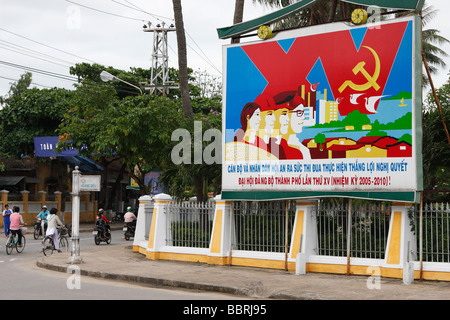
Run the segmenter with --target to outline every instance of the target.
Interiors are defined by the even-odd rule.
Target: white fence
[[[423,255],[422,259],[426,262],[439,262],[450,263],[450,207],[449,203],[432,203],[428,204],[425,204],[422,209],[422,241],[420,241],[420,208],[415,206],[414,215],[414,224],[413,228],[417,238],[417,248],[420,248],[420,242],[422,242]],[[420,250],[417,250],[416,255],[416,260],[420,260]]]
[[[147,199],[140,205],[134,250],[146,254],[149,259],[168,259],[207,262],[214,260],[216,264],[236,264],[243,265],[252,259],[262,261],[277,261],[275,268],[295,269],[299,252],[306,255],[302,263],[308,264],[313,273],[331,269],[323,265],[342,266],[338,273],[345,269],[350,270],[351,263],[356,274],[364,274],[361,270],[365,267],[373,265],[390,270],[389,276],[399,277],[406,263],[414,263],[415,271],[419,270],[420,246],[422,242],[422,260],[425,271],[446,272],[450,281],[450,209],[448,204],[427,204],[422,209],[423,235],[419,236],[420,217],[419,208],[411,205],[372,201],[368,202],[354,201],[350,209],[347,201],[325,201],[321,200],[307,201],[236,202],[216,200],[205,203],[189,202],[174,202],[169,195],[164,195],[164,201]],[[250,265],[263,266],[251,262]]]
[[[213,202],[200,203],[194,202],[170,202],[167,207],[166,216],[166,223],[167,231],[166,246],[173,246],[197,248],[209,248],[210,241],[215,209],[215,203]]]

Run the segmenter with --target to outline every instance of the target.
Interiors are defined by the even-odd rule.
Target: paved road
[[[0,237],[0,300],[52,299],[57,300],[93,300],[97,299],[112,300],[140,299],[159,300],[177,300],[236,299],[232,296],[216,293],[204,293],[182,290],[151,288],[121,282],[95,279],[90,277],[81,276],[77,277],[75,269],[69,274],[47,270],[36,266],[36,260],[43,256],[41,249],[41,240],[34,240],[32,234],[26,234],[27,242],[23,253],[18,253],[14,250],[10,256],[6,254],[4,236]],[[100,249],[107,244],[95,245],[91,234],[83,232],[80,236],[80,244],[81,250]],[[113,231],[111,246],[122,244],[125,240],[121,239],[122,231]]]

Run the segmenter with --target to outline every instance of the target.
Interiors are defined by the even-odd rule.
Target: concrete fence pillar
[[[42,190],[38,192],[40,195],[41,209],[42,207],[42,206],[46,205],[46,196],[47,192],[46,191],[42,191]]]
[[[230,235],[231,219],[231,210],[232,202],[221,200],[221,195],[217,195],[214,199],[216,203],[213,227],[211,235],[210,246],[210,250],[208,254],[207,261],[208,264],[225,265],[229,263],[231,246]]]
[[[3,204],[2,211],[6,208],[3,207],[7,204],[8,204],[8,197],[9,191],[7,190],[1,190],[0,192],[1,200]]]
[[[397,276],[401,277],[403,272],[403,278],[406,285],[412,283],[414,272],[413,262],[414,258],[411,253],[416,251],[416,237],[412,230],[408,210],[413,207],[411,203],[393,203],[392,208],[389,233],[386,252],[386,265],[393,270],[398,270],[399,275]]]
[[[165,246],[166,234],[167,229],[166,226],[166,216],[165,214],[168,209],[169,202],[172,200],[172,196],[162,193],[155,196],[154,199],[155,200],[148,242],[146,257],[151,260],[155,260],[159,259],[160,249]]]
[[[29,211],[28,212],[29,195],[30,192],[25,190],[19,192],[22,194],[23,208],[23,213],[28,213]]]
[[[146,241],[146,239],[148,244],[148,237],[154,207],[152,199],[150,195],[145,195],[139,198],[139,205],[136,225],[135,234],[133,242],[133,252],[138,252],[145,253],[142,243]]]
[[[307,268],[306,264],[310,255],[314,253],[315,245],[317,242],[317,230],[314,212],[316,201],[312,200],[298,200],[296,204],[296,212],[291,243],[290,259],[295,259],[295,274],[298,275],[306,274]]]

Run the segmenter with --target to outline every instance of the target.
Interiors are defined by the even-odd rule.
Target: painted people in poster
[[[248,188],[276,188],[276,180],[282,176],[284,183],[277,188],[286,189],[293,188],[292,183],[299,174],[308,175],[305,183],[296,184],[311,189],[334,189],[323,184],[313,183],[314,179],[335,178],[339,175],[340,186],[351,189],[372,188],[385,189],[400,188],[405,177],[415,186],[415,151],[414,50],[414,22],[411,18],[398,21],[378,24],[377,26],[352,27],[334,23],[328,29],[311,27],[306,30],[286,32],[269,41],[223,47],[226,58],[224,162],[224,187],[236,190]],[[244,182],[259,175],[273,178],[274,183],[270,186]],[[363,173],[367,179],[351,186],[351,178],[356,174],[359,178]]]

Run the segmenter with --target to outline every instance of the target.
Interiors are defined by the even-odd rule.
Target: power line
[[[70,0],[66,0],[67,2],[86,8],[95,11],[105,14],[114,16],[126,19],[138,21],[145,22],[145,20],[141,19],[134,18],[121,15],[113,13],[107,12],[106,11],[94,8],[84,5],[80,4]]]
[[[81,59],[84,60],[89,61],[93,63],[97,63],[95,61],[79,56],[63,50],[57,48],[37,41],[24,36],[18,34],[14,32],[7,30],[3,28],[0,28],[0,30],[14,35],[25,39],[27,40],[38,44],[64,53]],[[69,0],[65,0],[67,1]]]
[[[15,68],[32,72],[38,73],[44,75],[53,77],[69,81],[78,82],[78,79],[75,77],[65,75],[52,72],[39,69],[25,66],[16,64],[9,62],[0,60],[0,64],[1,64]]]
[[[113,2],[131,9],[134,10],[144,13],[145,13],[151,16],[160,21],[164,21],[160,19],[172,20],[173,21],[174,19],[154,14],[146,11],[134,4],[129,1],[124,0],[132,6],[127,5],[115,0],[110,0]]]
[[[33,54],[28,54],[15,49],[4,45],[0,43],[0,48],[21,54],[27,56],[44,61],[58,65],[66,67],[68,67],[68,65],[67,64],[63,64],[53,61],[43,58],[36,56],[31,55]],[[2,41],[1,39],[0,41]]]
[[[188,45],[188,47],[192,49],[198,56],[210,65],[210,66],[221,74],[221,72],[208,57],[203,51],[190,34],[185,30],[186,33],[203,55],[203,56],[195,50],[192,46]],[[127,0],[123,0],[126,2],[132,5],[133,7],[123,4],[116,0],[110,0],[113,2],[131,9],[148,14],[149,15],[156,18],[157,20],[162,21],[162,20],[158,18],[158,17],[169,20],[174,21],[174,19],[160,16],[150,13],[139,7]],[[169,45],[169,47],[173,52],[173,50]]]
[[[19,79],[15,79],[2,76],[0,76],[1,79],[4,79],[16,82],[20,80]],[[40,86],[46,88],[52,88],[54,87],[47,86],[33,82],[29,83],[35,85]]]
[[[0,60],[0,64],[10,67],[37,73],[46,76],[53,77],[64,80],[69,81],[76,83],[80,83],[78,77],[68,76],[61,74],[56,73],[49,71],[39,69],[16,64],[9,62]],[[126,93],[135,94],[139,94],[135,91],[128,90],[124,89],[114,88],[116,91]],[[100,87],[106,87],[109,85],[107,84],[93,82],[90,84]],[[15,79],[11,79],[9,80],[13,80]]]
[[[203,57],[199,54],[191,47],[192,50],[197,53],[200,57],[217,71],[221,74],[221,72],[208,57],[203,51],[200,47],[195,41],[190,34],[186,31],[186,32],[191,39],[194,43],[199,49],[203,54],[205,56]]]
[[[24,46],[18,45],[14,43],[4,40],[0,39],[0,42],[2,42],[9,46],[19,48],[30,52],[34,54],[50,58],[61,61],[62,62],[71,65],[76,65],[73,62],[66,60],[47,54],[43,53],[33,49],[28,48]]]

